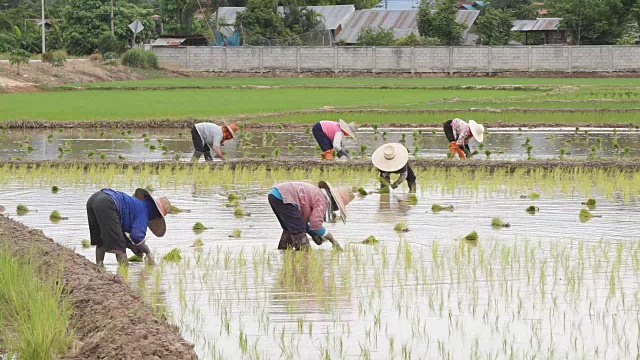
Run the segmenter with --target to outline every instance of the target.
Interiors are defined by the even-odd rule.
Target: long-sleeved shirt
[[[149,202],[153,200],[140,200],[125,193],[107,188],[100,190],[110,196],[114,202],[119,212],[121,225],[123,232],[128,233],[132,242],[137,245],[144,243],[146,235],[149,219],[160,216],[155,206],[150,206]]]
[[[454,136],[456,139],[456,144],[461,147],[469,142],[467,141],[473,137],[468,123],[460,119],[453,119],[451,124]]]
[[[284,204],[295,204],[301,211],[303,220],[308,224],[310,232],[316,235],[325,236],[327,231],[323,224],[325,219],[325,216],[330,205],[327,197],[323,194],[323,190],[314,185],[303,182],[289,182],[280,184],[274,186],[270,193],[282,200]]]
[[[323,131],[332,142],[334,148],[338,153],[342,148],[342,142],[344,138],[344,133],[341,128],[339,122],[323,120],[324,121],[320,121],[321,126]]]
[[[211,148],[219,148],[222,142],[223,138],[223,132],[222,127],[216,124],[207,122],[203,122],[201,123],[197,123],[195,126],[203,141],[203,142]]]
[[[393,183],[391,184],[392,188],[393,186],[397,186],[401,184],[407,179],[408,175],[408,165],[405,165],[404,167],[396,171],[392,172],[388,172],[380,171],[380,173],[381,177],[388,181],[390,180],[390,174],[399,174],[399,178]]]

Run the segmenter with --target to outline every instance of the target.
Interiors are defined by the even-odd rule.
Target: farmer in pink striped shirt
[[[297,250],[310,249],[307,233],[311,235],[314,242],[319,245],[328,239],[338,250],[340,247],[333,235],[329,233],[322,223],[335,219],[334,211],[339,211],[343,222],[346,222],[346,205],[355,197],[350,187],[335,188],[325,181],[320,181],[317,186],[304,182],[288,182],[276,185],[271,189],[268,195],[268,200],[283,230],[277,249],[284,250],[291,247]]]
[[[449,142],[450,151],[453,155],[458,154],[459,158],[464,159],[469,157],[471,152],[468,143],[471,138],[475,138],[478,142],[483,143],[485,127],[471,119],[468,123],[463,120],[455,117],[454,119],[446,121],[443,125],[444,132]]]
[[[342,147],[342,142],[345,135],[355,139],[355,131],[357,131],[357,126],[355,122],[347,123],[341,119],[337,122],[324,120],[315,124],[312,129],[313,134],[321,149],[323,159],[330,160],[334,160],[333,152],[334,148],[337,153],[338,157],[345,156],[350,159],[350,157]]]

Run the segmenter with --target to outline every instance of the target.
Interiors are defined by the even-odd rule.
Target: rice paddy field
[[[90,195],[106,186],[132,193],[138,187],[150,189],[155,196],[167,196],[176,208],[167,218],[167,234],[162,238],[148,237],[157,265],[132,262],[128,268],[117,267],[114,255],[106,255],[106,271],[120,275],[160,318],[175,326],[202,359],[616,359],[639,357],[640,310],[640,174],[636,163],[640,155],[640,79],[378,78],[197,78],[87,84],[44,89],[41,93],[0,94],[0,199],[5,215],[43,233],[93,262],[96,250],[90,246],[85,204]],[[349,204],[347,220],[327,225],[345,251],[338,251],[325,244],[308,252],[276,251],[281,229],[265,198],[271,187],[282,181],[322,181],[351,186],[358,196]],[[412,197],[405,184],[389,193],[379,193],[378,172],[365,165],[376,147],[386,142],[403,142],[418,165],[423,158],[443,166],[416,166],[418,193]],[[241,120],[241,132],[223,147],[229,164],[185,164],[193,153],[189,123],[201,120]],[[318,120],[339,118],[365,124],[345,146],[358,161],[323,167],[309,127]],[[488,126],[484,144],[470,143],[477,155],[458,166],[451,166],[441,123],[453,117],[478,120]]]
[[[114,165],[76,166],[44,165],[36,170],[6,165],[0,168],[1,196],[9,216],[40,230],[60,243],[92,260],[94,249],[81,246],[88,234],[84,203],[92,192],[106,186],[120,188],[151,187],[157,195],[168,195],[182,212],[169,215],[167,236],[148,240],[158,259],[171,252],[181,254],[152,267],[134,263],[123,274],[157,312],[179,327],[182,336],[196,344],[196,352],[203,358],[577,358],[635,358],[640,325],[637,314],[640,237],[637,227],[640,175],[625,170],[520,170],[418,169],[418,199],[409,199],[404,185],[390,194],[359,195],[349,206],[347,222],[328,225],[346,251],[336,252],[326,245],[305,253],[275,251],[280,229],[265,198],[270,186],[283,180],[324,180],[374,191],[378,186],[374,172],[340,167],[328,173],[306,169],[269,171],[262,167],[212,169],[203,165],[181,170],[145,167],[135,170]],[[107,271],[118,271],[114,257],[107,257]],[[51,211],[58,210],[67,220],[50,221]],[[193,229],[197,221],[206,229]],[[408,228],[407,232],[394,230],[399,226]],[[500,226],[494,217],[511,226]],[[465,239],[473,231],[478,237]],[[28,207],[17,213],[19,204]]]

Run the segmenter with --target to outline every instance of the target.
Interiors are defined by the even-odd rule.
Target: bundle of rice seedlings
[[[193,231],[198,234],[199,233],[203,232],[204,230],[209,229],[200,222],[196,222],[193,227]]]
[[[501,218],[495,217],[494,217],[491,222],[491,225],[494,227],[510,227],[510,224],[508,223],[504,223]]]
[[[406,200],[405,199],[405,203],[406,203],[410,205],[417,205],[418,201],[417,195],[415,194],[410,194]]]
[[[239,228],[235,228],[229,236],[229,237],[236,238],[240,238],[241,236],[241,230]]]
[[[472,232],[468,234],[464,237],[463,236],[463,240],[474,242],[478,240],[478,235],[476,231],[472,231]]]
[[[58,192],[59,192],[59,187],[54,185],[53,187],[52,185],[51,192],[54,194]]]
[[[130,262],[143,262],[143,257],[138,255],[134,255],[128,258],[129,263]]]
[[[83,248],[89,248],[91,247],[90,240],[86,239],[82,239],[81,242]]]
[[[379,241],[375,236],[371,235],[361,242],[362,244],[371,245],[375,245],[379,243]]]
[[[192,243],[191,247],[202,247],[204,245],[203,241],[199,238],[198,238]]]
[[[535,206],[531,205],[533,206],[529,206],[526,208],[526,212],[531,213],[529,214],[534,214],[539,211],[539,208]]]
[[[592,198],[590,198],[585,202],[583,202],[580,204],[588,206],[591,209],[595,208],[596,204],[596,200]]]
[[[67,220],[69,218],[61,216],[60,212],[56,210],[54,210],[50,215],[50,220],[53,221]]]
[[[579,218],[581,222],[585,222],[589,220],[594,217],[602,217],[599,215],[595,215],[593,214],[589,211],[585,209],[581,209],[580,213],[579,214]]]
[[[28,213],[30,211],[28,207],[24,205],[20,204],[18,204],[16,209],[17,213],[17,215],[24,215]]]
[[[177,248],[175,248],[173,249],[163,256],[163,260],[170,262],[179,262],[181,259],[181,250]]]
[[[433,204],[431,210],[435,213],[442,211],[453,211],[454,209],[455,208],[451,205],[448,205],[442,206],[438,204]]]
[[[238,207],[235,208],[234,212],[234,216],[240,217],[245,216],[250,216],[250,213],[245,211],[245,210],[238,206]]]
[[[409,230],[407,224],[404,222],[399,222],[394,226],[394,230],[398,232],[408,232]]]
[[[359,194],[359,195],[363,196],[367,196],[369,194],[368,191],[367,191],[362,187],[358,187],[357,191]]]
[[[230,193],[228,196],[228,202],[232,203],[233,202],[238,201],[240,199],[239,196],[234,193]]]
[[[173,205],[171,205],[171,210],[170,212],[171,214],[175,214],[183,212],[191,212],[191,210],[187,210],[179,208]]]

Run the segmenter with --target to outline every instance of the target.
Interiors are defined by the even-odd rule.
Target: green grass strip
[[[59,276],[44,275],[38,272],[34,264],[30,263],[27,258],[17,259],[5,248],[0,248],[0,327],[2,331],[0,338],[0,347],[7,351],[10,359],[14,356],[20,359],[53,359],[66,352],[72,341],[72,335],[69,330],[69,325],[71,314],[71,305],[64,295],[62,285]]]

